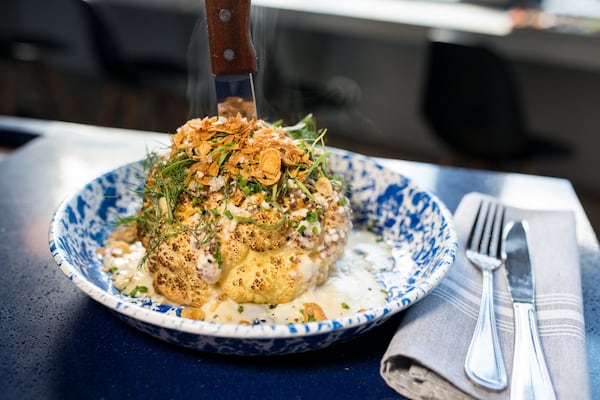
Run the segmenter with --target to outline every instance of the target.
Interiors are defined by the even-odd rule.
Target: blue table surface
[[[2,271],[0,282],[0,327],[3,337],[0,341],[0,399],[151,399],[228,398],[262,399],[277,398],[335,398],[390,399],[402,397],[386,385],[378,373],[381,358],[402,317],[398,315],[379,328],[357,339],[314,352],[284,356],[237,357],[199,352],[166,343],[135,330],[119,320],[114,314],[79,291],[56,266],[48,250],[47,237],[48,227],[53,211],[66,195],[101,173],[125,163],[142,158],[148,149],[166,144],[169,137],[162,135],[54,122],[0,118],[0,124],[17,124],[42,135],[0,161],[0,248]],[[597,239],[570,183],[563,179],[459,169],[397,160],[380,160],[385,164],[400,171],[434,192],[453,212],[464,193],[477,191],[497,196],[513,205],[527,207],[573,209],[578,224],[577,233],[581,262],[589,364],[593,395],[600,395],[600,330],[598,314],[600,303],[600,253]]]

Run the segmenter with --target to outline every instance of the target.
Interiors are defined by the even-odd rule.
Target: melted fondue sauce
[[[373,273],[395,270],[399,267],[398,262],[404,257],[398,257],[393,248],[382,241],[373,233],[366,231],[353,231],[350,235],[343,256],[332,265],[326,282],[309,290],[291,302],[275,305],[246,303],[240,304],[229,299],[217,290],[209,301],[202,307],[205,321],[240,324],[280,324],[299,323],[304,321],[304,303],[317,303],[329,319],[352,315],[362,311],[384,305],[387,300],[387,294],[374,277]],[[130,253],[120,255],[118,249],[107,248],[104,257],[105,270],[112,274],[113,284],[121,294],[133,297],[145,297],[159,303],[168,303],[165,298],[156,293],[153,287],[151,276],[145,268],[140,268],[139,264],[146,252],[141,243],[137,242],[130,246]]]

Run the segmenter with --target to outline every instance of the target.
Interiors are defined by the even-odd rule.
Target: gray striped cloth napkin
[[[499,392],[488,391],[473,384],[465,375],[463,364],[476,322],[480,302],[482,278],[479,270],[468,262],[464,254],[465,243],[480,202],[484,195],[471,192],[463,198],[454,215],[460,245],[455,264],[445,279],[427,297],[408,309],[381,362],[381,374],[385,381],[400,394],[412,399],[509,399],[509,389]],[[585,334],[579,264],[573,214],[568,211],[537,211],[507,207],[506,220],[527,219],[529,226],[530,255],[534,269],[537,313],[542,345],[558,399],[587,399],[591,397],[586,355]],[[503,269],[498,269],[494,276],[494,292],[496,303],[496,319],[503,354],[510,380],[513,357],[513,312]]]

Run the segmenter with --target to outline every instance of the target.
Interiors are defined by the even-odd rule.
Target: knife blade
[[[535,304],[534,277],[529,251],[528,234],[528,226],[526,221],[509,221],[504,230],[502,251],[504,260],[507,283],[512,301],[515,323],[515,342],[513,352],[513,366],[511,379],[510,394],[511,400],[524,399],[556,399],[555,393],[547,365],[543,353],[538,331]]]
[[[239,113],[248,118],[257,118],[257,114],[253,78],[252,74],[257,71],[257,64],[256,53],[252,42],[250,28],[250,16],[251,4],[250,0],[205,0],[208,34],[212,73],[214,77],[217,99],[218,116],[234,116]]]

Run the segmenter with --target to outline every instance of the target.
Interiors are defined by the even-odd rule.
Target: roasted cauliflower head
[[[143,192],[143,206],[136,219],[138,236],[147,250],[146,265],[152,275],[155,289],[168,299],[183,305],[201,307],[212,296],[226,296],[239,303],[278,304],[288,302],[327,279],[330,265],[342,255],[351,226],[351,210],[345,195],[346,185],[329,171],[322,140],[308,119],[291,129],[273,126],[261,120],[249,120],[239,117],[191,119],[173,135],[170,153],[160,156],[154,155],[150,161],[151,168]]]

